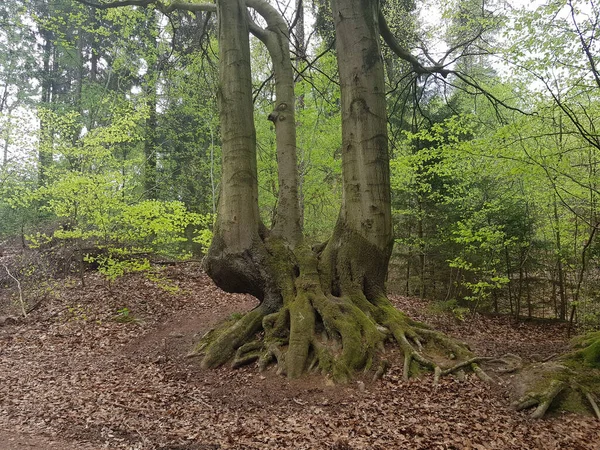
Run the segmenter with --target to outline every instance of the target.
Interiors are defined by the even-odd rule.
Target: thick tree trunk
[[[253,118],[252,92],[247,14],[245,2],[238,0],[223,0],[218,2],[220,69],[220,87],[219,96],[223,162],[221,190],[217,208],[217,222],[214,232],[214,238],[205,261],[206,271],[220,287],[229,292],[247,292],[255,296],[262,302],[268,298],[268,309],[276,308],[282,302],[268,267],[268,255],[263,245],[264,229],[259,218],[255,130]]]
[[[383,63],[380,50],[378,20],[380,3],[342,0],[332,0],[332,10],[336,31],[336,45],[340,78],[342,117],[342,145],[343,203],[334,234],[324,252],[323,264],[330,265],[331,292],[350,294],[360,287],[369,297],[384,294],[384,283],[393,242],[392,229],[386,109]]]
[[[213,367],[231,360],[238,366],[259,360],[261,369],[275,361],[281,372],[293,378],[316,367],[340,380],[348,379],[355,371],[373,367],[380,376],[387,363],[379,358],[384,341],[390,337],[399,344],[405,354],[405,377],[409,375],[413,362],[436,371],[436,378],[459,367],[470,366],[478,370],[465,347],[426,327],[411,320],[392,306],[385,295],[384,283],[392,245],[389,173],[383,71],[378,39],[378,6],[354,0],[339,0],[333,3],[338,43],[339,60],[342,93],[343,137],[343,203],[333,235],[326,245],[311,250],[302,240],[298,218],[293,79],[289,57],[287,29],[277,12],[262,0],[248,0],[246,4],[256,9],[268,22],[268,30],[262,30],[253,23],[248,24],[244,4],[241,0],[222,0],[218,3],[221,83],[220,95],[223,166],[222,184],[214,239],[205,261],[207,272],[223,290],[250,293],[260,300],[260,305],[240,318],[227,321],[205,335],[195,350],[203,355],[202,366]],[[256,159],[250,76],[248,27],[265,43],[273,59],[277,86],[275,112],[270,116],[276,126],[281,204],[274,229],[269,232],[261,224],[258,213]],[[424,353],[429,346],[447,351],[447,359],[459,358],[467,361],[446,369]]]

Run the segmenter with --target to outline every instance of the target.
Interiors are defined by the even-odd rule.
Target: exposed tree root
[[[229,361],[234,368],[257,362],[260,370],[265,370],[272,364],[276,364],[278,373],[294,378],[305,372],[318,370],[331,375],[337,381],[348,381],[357,371],[372,370],[374,379],[380,379],[390,365],[383,357],[385,352],[384,343],[387,339],[397,342],[404,354],[404,379],[425,369],[432,371],[436,385],[441,377],[469,368],[483,380],[492,381],[477,364],[488,359],[473,357],[469,350],[463,345],[442,334],[429,329],[396,311],[395,318],[387,318],[384,325],[366,314],[347,298],[327,297],[321,294],[297,298],[292,304],[275,314],[261,315],[260,310],[254,310],[237,319],[232,319],[205,335],[195,351],[203,354],[202,367],[211,368]]]
[[[549,361],[535,364],[527,368],[522,375],[527,386],[526,392],[512,405],[518,410],[536,407],[531,415],[535,418],[542,418],[551,407],[561,410],[582,413],[593,413],[600,421],[600,410],[596,401],[596,397],[600,392],[600,333],[596,332],[575,339],[573,343],[573,350],[559,358],[557,362]]]
[[[594,397],[591,393],[587,392],[585,395],[591,406],[598,420],[600,420],[600,410]]]
[[[230,360],[238,351],[250,342],[255,334],[260,330],[264,313],[263,309],[260,306],[244,315],[239,319],[231,318],[220,326],[210,331],[202,338],[201,342],[197,348],[196,353],[203,353],[204,357],[201,364],[203,368],[213,368],[223,364]]]
[[[551,404],[558,395],[565,389],[566,385],[563,381],[557,380],[552,380],[546,389],[538,393],[529,393],[517,401],[515,405],[516,409],[520,410],[532,407],[537,406],[533,413],[530,415],[534,418],[542,418]]]
[[[478,365],[489,358],[475,358],[466,345],[411,319],[396,309],[382,293],[369,297],[358,288],[339,295],[327,294],[322,287],[316,258],[310,250],[296,251],[301,270],[292,287],[284,290],[282,307],[274,313],[259,307],[239,317],[233,317],[205,335],[194,351],[203,355],[202,367],[211,368],[231,361],[233,368],[257,362],[260,371],[276,365],[278,373],[294,378],[306,372],[319,371],[330,375],[338,382],[348,381],[358,371],[372,371],[374,379],[381,378],[390,364],[384,359],[386,341],[395,342],[404,353],[404,379],[425,369],[434,373],[434,382],[438,383],[440,377],[468,369],[485,381],[492,381]]]

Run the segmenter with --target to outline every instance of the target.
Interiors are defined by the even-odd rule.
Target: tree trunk
[[[325,251],[323,261],[331,265],[331,293],[350,293],[358,287],[373,296],[384,292],[384,282],[393,243],[392,228],[384,73],[379,44],[378,17],[378,2],[368,2],[332,0],[332,9],[336,31],[336,45],[340,78],[342,121],[342,154],[343,202],[334,233]]]
[[[219,29],[220,79],[219,99],[222,140],[222,160],[223,164],[221,188],[217,209],[217,221],[214,232],[214,239],[208,252],[205,264],[207,272],[220,287],[229,292],[248,292],[263,302],[268,296],[271,309],[280,304],[279,295],[266,266],[266,252],[262,240],[264,234],[258,211],[258,195],[255,127],[254,127],[247,14],[244,1],[238,0],[225,0],[218,2]]]
[[[272,59],[275,79],[276,99],[276,104],[268,119],[274,123],[276,134],[278,173],[278,196],[277,207],[273,229],[273,235],[284,239],[294,247],[300,242],[302,233],[302,223],[298,197],[299,178],[298,173],[296,136],[295,101],[293,69],[290,58],[288,26],[276,9],[264,0],[247,0],[246,4],[255,9],[264,17],[268,25],[268,29],[258,31],[255,27],[254,32],[266,46]]]
[[[555,237],[557,260],[558,282],[560,301],[559,306],[558,317],[562,320],[566,320],[567,301],[565,283],[565,278],[563,264],[563,260],[561,240],[560,226],[556,196],[555,194],[553,204],[554,210],[553,208],[555,227]]]
[[[53,94],[54,89],[53,84],[54,73],[53,68],[53,53],[54,48],[52,40],[52,33],[46,30],[42,30],[42,36],[44,40],[43,55],[43,70],[41,86],[41,102],[44,107],[49,108],[54,99]],[[38,186],[44,186],[47,180],[47,173],[52,161],[52,134],[47,121],[42,117],[40,120],[40,139],[38,157]]]
[[[514,312],[513,302],[512,289],[512,270],[511,270],[509,254],[508,248],[505,244],[504,251],[505,249],[506,272],[507,277],[508,281],[507,286],[510,311],[511,316]]]
[[[147,22],[147,38],[150,42],[150,46],[147,50],[149,53],[147,57],[148,69],[145,75],[145,87],[146,105],[148,109],[148,115],[145,126],[144,153],[144,168],[143,177],[144,197],[147,199],[156,199],[157,195],[157,155],[158,147],[157,92],[159,73],[160,71],[158,59],[158,44],[156,35],[158,26],[156,14],[153,10],[149,10]]]
[[[262,0],[222,0],[218,2],[220,55],[220,112],[222,139],[223,173],[214,238],[205,261],[206,272],[225,291],[250,293],[260,301],[259,306],[239,318],[228,320],[205,335],[195,350],[203,356],[202,367],[213,367],[232,360],[235,367],[257,361],[262,368],[275,361],[280,371],[293,378],[316,367],[340,380],[348,379],[355,371],[373,366],[381,376],[386,363],[379,359],[384,342],[389,336],[399,344],[405,355],[405,377],[409,375],[414,362],[436,371],[436,378],[455,369],[443,370],[434,359],[426,356],[423,342],[458,358],[470,359],[468,350],[439,333],[413,321],[392,306],[386,297],[384,283],[393,242],[392,233],[385,92],[378,34],[378,3],[349,0],[335,0],[332,5],[337,37],[338,60],[342,93],[343,201],[333,235],[325,245],[311,249],[303,241],[298,219],[296,163],[293,79],[289,57],[287,28],[275,9]],[[276,81],[276,107],[271,117],[276,127],[280,198],[275,226],[270,232],[259,222],[256,157],[250,70],[249,29],[265,43],[273,59]],[[248,19],[245,4],[255,9],[267,20],[268,28],[264,31]]]

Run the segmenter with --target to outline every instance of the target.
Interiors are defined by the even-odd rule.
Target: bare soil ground
[[[234,312],[251,309],[256,301],[248,296],[226,294],[216,288],[195,263],[163,268],[163,275],[178,292],[169,292],[140,276],[127,276],[110,289],[98,275],[87,275],[85,289],[73,280],[64,280],[51,297],[25,319],[0,325],[0,450],[39,450],[160,449],[177,450],[240,449],[539,449],[600,449],[600,426],[593,418],[559,414],[540,421],[530,420],[526,414],[513,411],[509,405],[509,378],[500,379],[497,386],[486,385],[470,375],[463,381],[447,377],[434,388],[431,375],[407,381],[402,380],[402,362],[397,350],[389,347],[389,358],[394,364],[381,381],[373,382],[366,375],[355,382],[339,387],[322,376],[313,375],[292,382],[269,371],[260,374],[251,366],[233,371],[226,367],[210,371],[199,370],[197,359],[185,357],[196,340],[219,320]],[[394,303],[407,313],[469,343],[477,353],[490,356],[513,352],[526,359],[545,358],[566,348],[565,330],[561,324],[511,323],[508,318],[479,316],[459,323],[452,316],[431,314],[425,302],[393,295]],[[0,316],[17,313],[7,287],[0,287]]]

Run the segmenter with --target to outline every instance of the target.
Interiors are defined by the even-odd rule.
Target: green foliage
[[[121,323],[139,323],[140,321],[141,320],[134,316],[134,315],[129,308],[125,307],[118,309],[114,318],[115,321]]]
[[[166,68],[165,77],[168,81],[164,101],[166,105],[165,110],[158,118],[158,128],[156,133],[160,142],[160,164],[157,175],[157,198],[163,200],[180,200],[192,211],[204,214],[215,214],[221,168],[221,154],[219,128],[219,118],[215,95],[217,82],[216,65],[212,60],[206,58],[204,53],[198,46],[184,51],[177,59],[177,64]],[[215,39],[211,39],[206,43],[209,53],[218,51]],[[194,27],[188,31],[192,36],[199,31]]]
[[[113,282],[118,278],[129,273],[143,272],[150,269],[150,264],[148,260],[144,258],[140,259],[126,259],[129,255],[122,251],[114,252],[109,250],[109,254],[97,256],[85,255],[83,259],[86,263],[97,263],[99,272],[104,275],[109,282]],[[115,255],[116,252],[118,256]]]
[[[504,248],[510,245],[502,225],[491,224],[489,220],[490,209],[482,208],[464,221],[457,222],[453,230],[452,240],[460,246],[460,253],[453,259],[448,261],[450,267],[454,267],[470,275],[463,285],[471,292],[465,299],[478,301],[487,299],[493,290],[499,290],[510,281],[506,276],[500,275],[504,268],[502,258]]]
[[[527,215],[526,200],[504,187],[515,184],[515,177],[509,173],[498,172],[498,167],[478,155],[480,143],[472,137],[477,134],[477,124],[471,115],[451,117],[417,133],[407,133],[401,149],[392,161],[392,188],[395,195],[394,213],[399,223],[398,243],[400,250],[418,257],[442,277],[442,289],[429,295],[447,296],[454,289],[454,295],[479,302],[488,300],[492,292],[499,291],[509,282],[505,266],[505,253],[515,251],[522,245],[528,245],[531,238],[530,219]],[[425,290],[424,267],[418,267],[420,274],[419,292]]]
[[[52,151],[59,159],[49,173],[47,183],[32,193],[32,201],[40,205],[41,210],[60,220],[62,224],[49,235],[38,233],[27,236],[32,246],[42,246],[56,239],[74,245],[82,254],[84,261],[94,264],[110,282],[127,273],[144,272],[150,269],[148,255],[153,253],[180,259],[189,255],[181,245],[186,242],[185,232],[190,226],[194,231],[194,239],[206,245],[209,238],[213,217],[190,212],[181,201],[137,200],[139,189],[135,176],[136,159],[124,161],[116,156],[115,148],[130,146],[132,153],[136,151],[136,145],[141,140],[140,125],[145,117],[144,109],[135,109],[124,104],[121,109],[115,111],[113,120],[109,125],[96,128],[76,141],[67,138],[70,130],[80,117],[75,113],[59,115],[49,111],[42,111],[46,122],[51,124],[55,132]]]

